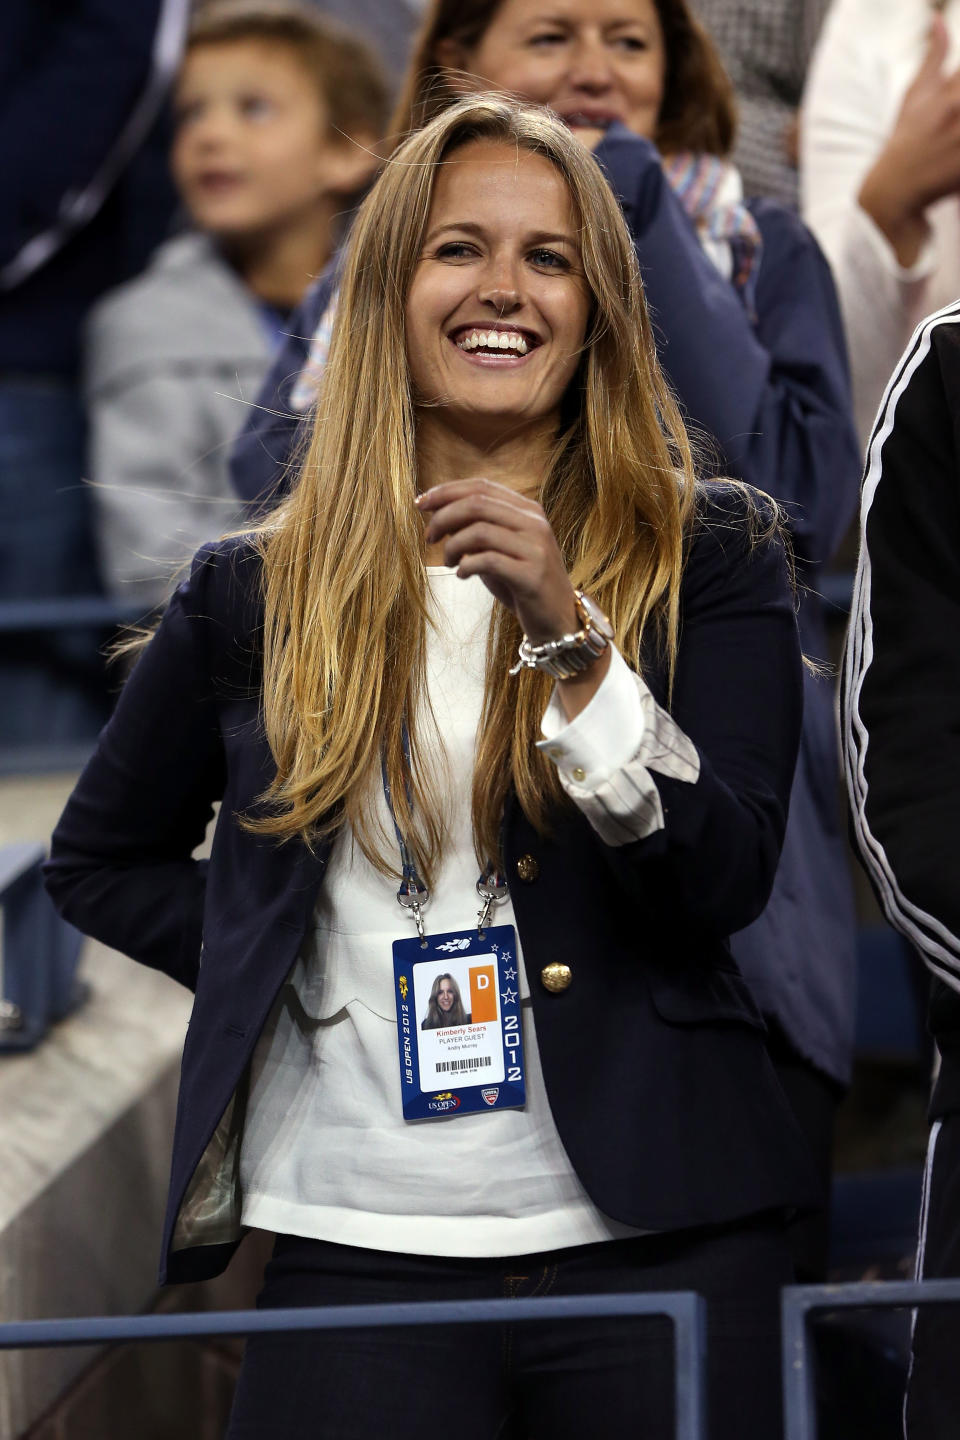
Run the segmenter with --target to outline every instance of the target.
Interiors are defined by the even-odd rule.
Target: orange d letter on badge
[[[496,980],[495,967],[491,965],[470,967],[469,973],[471,1005],[471,1022],[476,1024],[497,1020]]]

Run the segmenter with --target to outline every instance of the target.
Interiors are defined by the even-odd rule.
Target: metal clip
[[[485,930],[495,905],[501,902],[508,894],[508,887],[502,876],[495,870],[490,870],[477,881],[476,889],[484,904],[478,913],[478,935],[482,941],[485,937]]]
[[[414,871],[409,872],[405,865],[403,879],[397,893],[398,904],[412,913],[420,940],[421,948],[427,948],[423,918],[423,910],[429,899],[429,892]]]

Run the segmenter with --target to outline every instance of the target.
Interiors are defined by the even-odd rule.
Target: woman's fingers
[[[495,552],[528,565],[534,575],[541,567],[541,558],[522,533],[488,521],[479,521],[449,533],[444,543],[444,559],[447,566],[456,567],[466,555],[479,552]]]
[[[434,543],[471,525],[479,523],[490,523],[518,533],[540,534],[549,532],[549,524],[539,507],[532,510],[523,509],[501,497],[480,493],[452,501],[435,510],[429,518],[426,533],[427,543]]]
[[[552,639],[576,627],[576,613],[572,587],[553,532],[540,505],[503,485],[482,479],[470,479],[442,483],[416,499],[419,509],[428,519],[426,542],[443,544],[444,561],[463,578],[479,576],[498,600],[514,611],[531,640]]]
[[[473,496],[480,497],[485,496],[505,503],[519,511],[543,513],[541,507],[534,501],[505,485],[479,477],[445,482],[417,496],[415,500],[418,509],[424,514],[436,512],[447,505]]]

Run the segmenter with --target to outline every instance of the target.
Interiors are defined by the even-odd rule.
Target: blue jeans
[[[55,376],[4,375],[0,375],[0,600],[5,602],[96,594],[100,592],[93,542],[89,494],[83,483],[84,422],[75,384]],[[56,632],[0,633],[0,744],[13,745],[82,740],[95,736],[108,711],[102,661],[98,653],[99,636],[84,629]]]
[[[611,1319],[536,1324],[461,1326],[254,1336],[248,1341],[227,1440],[382,1440],[393,1435],[452,1437],[463,1440],[674,1440],[672,1331],[665,1318]],[[683,1234],[639,1237],[526,1256],[484,1259],[398,1255],[289,1236],[279,1236],[258,1303],[262,1307],[380,1303],[696,1289],[708,1299],[708,1392],[712,1440],[776,1440],[781,1433],[778,1291],[793,1278],[782,1222],[768,1219]]]

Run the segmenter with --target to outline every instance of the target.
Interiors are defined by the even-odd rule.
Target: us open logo
[[[481,1089],[481,1095],[485,1103],[489,1106],[493,1106],[497,1101],[499,1094],[499,1086],[495,1087],[485,1087]]]
[[[427,1107],[429,1111],[436,1113],[445,1113],[459,1108],[461,1104],[460,1097],[450,1092],[441,1092],[433,1097],[428,1103]]]

